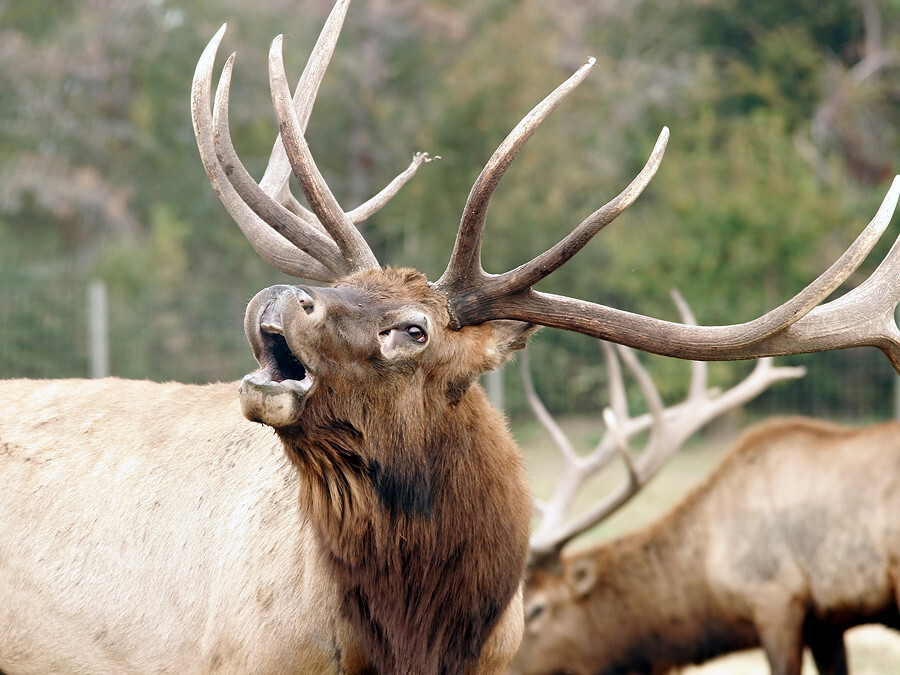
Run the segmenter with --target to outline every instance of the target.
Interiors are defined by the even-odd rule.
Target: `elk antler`
[[[725,392],[708,390],[708,371],[706,362],[692,362],[691,386],[687,398],[675,406],[666,408],[651,378],[630,349],[618,345],[618,354],[608,342],[602,342],[609,375],[610,407],[604,410],[605,433],[595,449],[586,456],[580,456],[538,398],[531,380],[527,350],[523,354],[521,372],[527,399],[535,415],[553,439],[562,460],[562,469],[554,492],[547,502],[537,502],[542,521],[531,537],[531,566],[536,567],[552,565],[565,545],[575,537],[612,515],[642,489],[688,438],[714,418],[754,398],[777,381],[801,377],[806,373],[803,367],[775,367],[769,358],[760,359],[748,377]],[[571,517],[575,497],[585,482],[617,457],[624,459],[629,476],[604,498],[576,517]],[[633,375],[647,403],[648,412],[637,417],[630,417],[627,406],[623,376],[619,357]],[[627,446],[628,441],[649,429],[649,437],[640,455],[634,456]],[[672,292],[686,324],[695,324],[689,309],[679,294]]]
[[[434,287],[446,296],[454,328],[496,319],[512,319],[579,332],[646,351],[693,360],[734,360],[870,345],[882,349],[900,373],[900,333],[893,316],[900,297],[900,247],[896,244],[866,282],[837,300],[821,304],[858,267],[888,225],[900,193],[900,180],[895,180],[875,217],[844,254],[819,278],[782,305],[747,323],[723,326],[692,326],[664,321],[576,299],[535,291],[532,287],[562,265],[635,200],[657,171],[669,136],[664,127],[644,169],[618,196],[589,216],[558,244],[516,269],[495,276],[485,273],[481,264],[481,245],[490,196],[509,165],[540,124],[588,74],[595,62],[591,58],[524,118],[492,155],[470,191],[449,265]],[[385,203],[428,157],[416,154],[410,167],[374,198],[354,211],[344,212],[319,173],[304,136],[312,104],[336,43],[350,0],[337,0],[291,99],[284,71],[280,37],[273,42],[269,57],[270,85],[281,132],[260,185],[251,178],[234,152],[229,135],[227,110],[233,54],[226,63],[216,95],[214,113],[210,114],[210,84],[216,51],[224,33],[224,27],[211,39],[198,64],[192,88],[192,118],[204,166],[224,205],[260,254],[277,269],[294,276],[329,282],[356,270],[379,267],[376,258],[354,225]],[[312,210],[304,209],[286,189],[289,167],[293,171]]]
[[[276,38],[270,51],[270,81],[280,132],[262,180],[258,185],[245,169],[234,150],[228,129],[228,100],[234,53],[226,61],[217,91],[212,116],[210,112],[210,88],[215,57],[227,26],[222,26],[206,47],[198,63],[192,85],[192,120],[202,160],[210,180],[230,214],[262,257],[277,269],[292,276],[329,282],[356,270],[379,267],[377,260],[355,226],[386,204],[429,158],[426,153],[417,153],[409,167],[374,197],[350,212],[344,212],[330,191],[312,159],[303,136],[319,86],[334,49],[350,0],[340,0],[335,5],[318,39],[292,99],[289,95],[281,54],[281,37]],[[288,190],[288,176],[292,168],[313,212],[301,206]]]
[[[481,265],[481,244],[490,196],[506,169],[539,125],[584,78],[593,64],[590,60],[531,111],[496,150],[477,179],[466,202],[455,246],[448,267],[435,286],[448,297],[453,325],[458,328],[496,319],[514,319],[578,332],[658,354],[696,360],[732,360],[810,352],[866,345],[880,348],[900,373],[900,333],[894,319],[894,310],[900,299],[900,284],[894,282],[900,272],[900,246],[897,242],[871,277],[851,293],[827,304],[821,304],[861,263],[889,224],[900,193],[900,177],[896,177],[875,217],[840,258],[819,277],[792,299],[751,322],[726,326],[691,326],[668,322],[580,300],[534,291],[532,286],[560,267],[637,198],[655,174],[668,140],[668,129],[664,127],[643,170],[618,196],[586,218],[571,234],[541,255],[511,271],[497,275],[486,274]]]

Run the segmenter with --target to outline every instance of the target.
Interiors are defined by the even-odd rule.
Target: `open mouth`
[[[262,370],[247,376],[245,380],[250,384],[262,387],[271,388],[276,391],[289,390],[304,395],[310,390],[314,381],[313,377],[306,367],[289,348],[285,337],[270,326],[263,324],[261,328],[260,341],[262,348],[259,360]]]
[[[270,372],[272,382],[302,381],[308,377],[307,369],[301,361],[291,352],[283,335],[279,333],[268,333],[264,328],[262,335],[265,353],[263,367]]]
[[[292,351],[285,337],[282,294],[286,292],[283,287],[272,287],[257,294],[248,306],[246,328],[247,335],[261,370],[245,375],[239,387],[239,399],[244,416],[253,421],[263,423],[277,429],[297,424],[301,419],[304,402],[315,384],[316,379],[299,355]]]
[[[291,350],[285,338],[281,310],[281,303],[278,297],[267,303],[259,315],[258,324],[258,332],[256,336],[257,358],[262,369],[243,378],[245,383],[259,389],[261,393],[274,394],[290,391],[302,395],[308,393],[314,382],[314,378],[305,365]]]

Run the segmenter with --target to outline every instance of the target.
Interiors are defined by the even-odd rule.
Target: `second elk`
[[[894,516],[900,507],[900,424],[890,422],[861,430],[806,418],[784,418],[751,427],[707,479],[661,519],[631,534],[562,556],[563,545],[614,512],[640,490],[689,435],[722,411],[750,400],[777,379],[800,376],[802,368],[776,368],[763,359],[747,379],[721,395],[707,398],[704,365],[695,362],[691,393],[683,403],[665,410],[651,381],[632,354],[619,350],[647,397],[649,414],[633,418],[626,416],[617,360],[609,359],[614,387],[605,436],[592,456],[576,456],[536,398],[533,404],[552,430],[563,455],[563,471],[555,495],[544,505],[542,526],[533,534],[525,604],[527,632],[508,673],[518,675],[645,673],[655,675],[735,651],[762,646],[773,675],[800,675],[804,647],[808,645],[820,674],[836,675],[848,673],[844,631],[859,624],[879,623],[899,629],[900,526]],[[569,518],[572,501],[581,482],[619,455],[625,458],[630,477],[604,500],[579,517]],[[647,448],[634,460],[624,443],[650,427]]]

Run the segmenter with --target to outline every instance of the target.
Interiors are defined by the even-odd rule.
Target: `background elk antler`
[[[609,378],[609,406],[602,411],[605,429],[599,444],[587,455],[580,455],[538,397],[531,378],[527,351],[523,354],[521,371],[526,397],[536,417],[553,440],[561,459],[561,473],[551,497],[545,501],[538,500],[537,505],[541,520],[530,540],[531,567],[541,567],[553,564],[567,543],[613,514],[639,492],[690,437],[710,421],[730,410],[751,400],[778,381],[802,377],[806,373],[803,367],[776,367],[770,358],[761,358],[747,378],[724,392],[709,388],[707,363],[694,361],[691,365],[691,379],[687,398],[676,405],[666,408],[652,379],[631,349],[602,342]],[[615,489],[577,516],[572,513],[576,497],[585,483],[617,458],[622,458],[629,474]],[[648,412],[635,417],[629,415],[622,362],[634,378],[645,400]],[[696,324],[690,309],[678,292],[672,291],[673,298],[685,323]],[[643,449],[637,454],[627,444],[637,436],[650,431]]]

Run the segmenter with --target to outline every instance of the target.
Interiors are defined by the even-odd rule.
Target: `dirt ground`
[[[702,480],[728,449],[741,429],[729,424],[703,438],[691,441],[661,471],[654,481],[618,513],[572,545],[605,539],[632,531],[653,520],[679,501],[689,490]],[[862,626],[847,633],[847,645],[851,672],[855,675],[900,675],[900,633],[878,626]],[[513,424],[513,431],[523,451],[535,493],[540,497],[549,495],[555,484],[558,467],[557,456],[550,440],[537,424],[527,422],[520,425]],[[685,668],[682,672],[687,675],[770,675],[765,658],[759,649],[722,657],[698,667]],[[600,424],[589,418],[558,420],[577,448],[588,452],[599,440]],[[625,477],[624,468],[613,467],[588,485],[578,501],[582,507],[605,493]],[[807,654],[803,675],[815,675],[816,670]],[[636,442],[633,447],[641,448]]]

